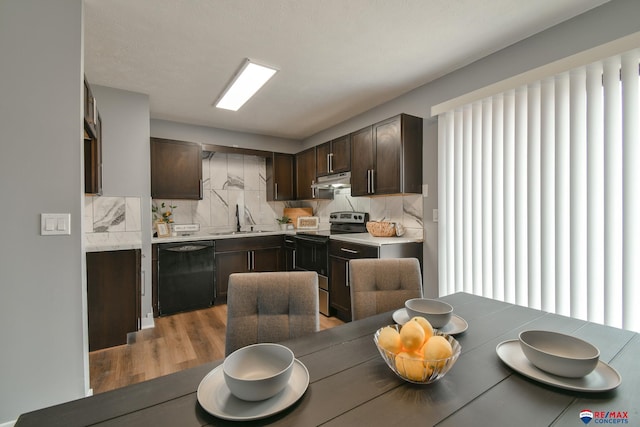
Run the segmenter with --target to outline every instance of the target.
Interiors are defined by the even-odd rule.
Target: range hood
[[[351,186],[351,172],[342,172],[344,173],[335,174],[319,177],[315,183],[311,185],[312,188],[317,189],[326,189],[345,188]]]

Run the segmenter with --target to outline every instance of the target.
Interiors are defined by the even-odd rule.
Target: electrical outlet
[[[433,209],[432,216],[433,214],[433,222],[438,222],[438,209]]]

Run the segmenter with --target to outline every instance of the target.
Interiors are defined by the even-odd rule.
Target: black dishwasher
[[[214,280],[215,274],[214,251],[214,241],[199,241],[197,242],[159,244],[158,249],[158,312],[160,316],[212,306],[215,298]]]

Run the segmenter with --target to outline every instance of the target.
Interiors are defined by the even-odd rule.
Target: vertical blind
[[[639,68],[640,48],[632,51],[534,82],[440,114],[438,119],[439,187],[439,295],[464,291],[564,315],[640,332],[640,226],[640,86]]]

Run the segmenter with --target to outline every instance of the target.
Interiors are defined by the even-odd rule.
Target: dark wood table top
[[[464,293],[458,293],[442,298],[454,306],[454,311],[468,322],[469,329],[456,337],[462,346],[462,353],[452,370],[438,382],[428,385],[416,385],[402,381],[386,366],[373,343],[373,334],[381,326],[393,323],[391,312],[350,323],[285,343],[307,367],[310,375],[310,385],[300,400],[284,411],[271,417],[242,425],[335,426],[374,425],[505,426],[584,426],[578,417],[581,410],[627,413],[628,425],[640,425],[640,400],[637,394],[640,389],[640,334],[548,313]],[[84,426],[88,425],[207,426],[237,425],[238,423],[219,419],[205,412],[197,401],[196,390],[204,376],[223,361],[216,361],[198,367],[105,393],[20,415],[16,426]],[[519,332],[527,329],[546,329],[570,334],[586,339],[601,350],[601,359],[616,369],[622,376],[622,384],[614,390],[598,393],[575,392],[548,386],[520,375],[505,365],[496,354],[496,347],[500,342],[518,337]]]

